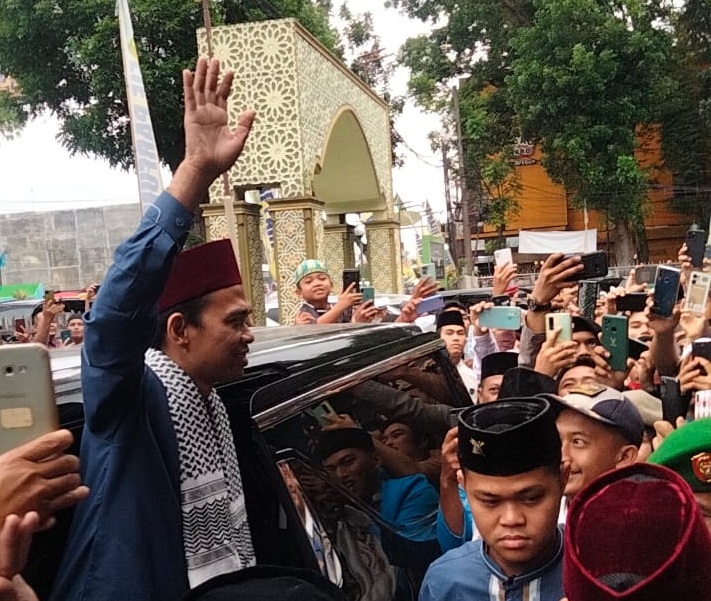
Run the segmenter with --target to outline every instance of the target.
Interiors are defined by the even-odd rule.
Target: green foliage
[[[675,78],[677,84],[673,95],[662,108],[660,122],[662,126],[662,147],[666,167],[672,171],[674,178],[674,194],[671,200],[672,208],[704,224],[708,222],[711,212],[711,0],[688,0],[674,17],[676,39],[669,74]]]
[[[0,92],[0,138],[11,139],[21,130],[27,119],[27,114],[23,109],[21,100],[16,96],[6,91]]]
[[[20,99],[30,117],[48,109],[63,122],[59,139],[72,153],[93,154],[107,159],[111,165],[127,168],[133,164],[123,72],[119,48],[118,20],[115,14],[115,0],[0,0],[0,69],[17,80],[22,95]],[[134,32],[160,157],[172,168],[176,168],[184,153],[180,75],[181,69],[194,67],[197,50],[195,30],[203,25],[201,3],[194,0],[130,0]],[[294,17],[330,48],[336,48],[337,34],[329,27],[325,9],[309,0],[222,0],[210,3],[213,24],[218,25],[285,17]],[[9,115],[0,102],[0,129],[14,124],[12,111]]]

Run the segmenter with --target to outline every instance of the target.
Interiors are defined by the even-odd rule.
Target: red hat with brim
[[[607,472],[592,482],[573,499],[567,519],[564,549],[564,592],[571,601],[659,601],[682,600],[707,601],[711,598],[711,571],[708,567],[711,556],[711,536],[690,487],[680,476],[668,469],[649,464],[636,464]]]
[[[208,294],[218,290],[241,284],[242,280],[230,239],[223,239],[193,247],[180,253],[176,259],[158,303],[159,312],[163,312],[173,307]]]

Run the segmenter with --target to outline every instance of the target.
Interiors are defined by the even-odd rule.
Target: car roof
[[[398,355],[415,357],[443,346],[441,339],[435,335],[423,332],[415,325],[387,323],[383,324],[328,324],[293,326],[261,327],[252,328],[255,340],[251,345],[247,358],[249,363],[242,378],[236,381],[218,386],[218,390],[225,400],[247,400],[257,393],[253,402],[253,414],[268,410],[286,399],[334,380]],[[50,349],[53,377],[58,403],[81,402],[81,347]]]

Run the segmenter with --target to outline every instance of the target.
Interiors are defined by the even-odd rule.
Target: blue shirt
[[[532,572],[511,578],[506,576],[495,562],[486,554],[482,540],[467,543],[451,551],[432,563],[425,576],[419,595],[419,601],[496,601],[504,599],[508,601],[559,601],[564,597],[562,572],[563,540],[562,530],[559,527],[555,554],[548,563]]]
[[[91,489],[88,499],[77,507],[60,571],[50,600],[55,601],[176,601],[189,589],[183,547],[178,450],[164,387],[155,374],[144,365],[144,354],[152,341],[158,315],[157,303],[175,258],[186,239],[193,220],[189,212],[171,196],[164,192],[145,213],[136,232],[119,246],[90,313],[85,318],[82,374],[85,420],[81,449],[82,479]]]
[[[462,535],[455,535],[448,526],[442,512],[441,507],[438,508],[437,517],[437,537],[442,550],[445,553],[450,550],[458,547],[468,541],[471,541],[474,535],[473,519],[470,506],[467,498],[466,493],[462,487],[458,485],[458,492],[463,508],[463,514]]]

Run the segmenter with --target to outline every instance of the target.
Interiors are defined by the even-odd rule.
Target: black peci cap
[[[555,422],[555,417],[549,402],[543,399],[525,397],[492,402],[467,408],[460,413],[458,423],[458,454],[462,468],[485,475],[500,476],[509,476],[524,473],[540,467],[561,464],[561,442]]]
[[[491,376],[498,375],[502,375],[508,370],[518,366],[518,353],[507,351],[502,352],[496,352],[485,356],[481,361],[481,381]]]

